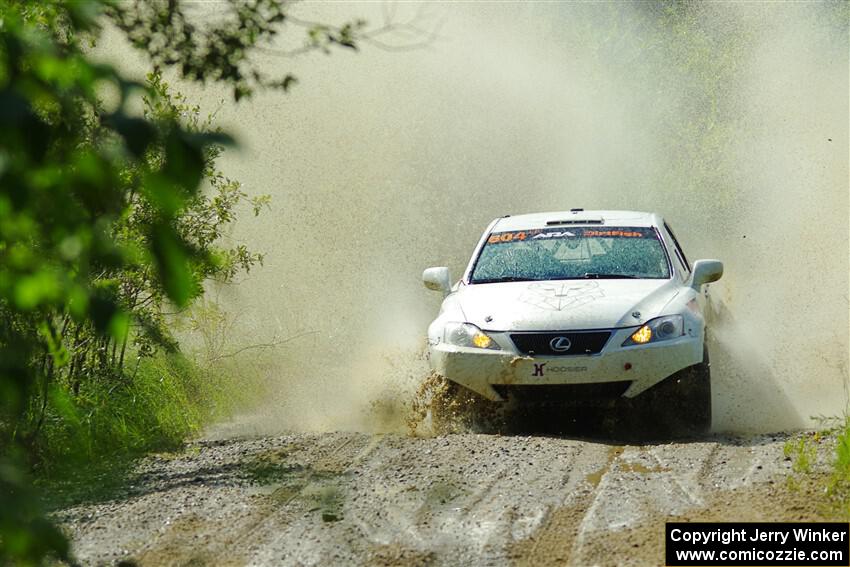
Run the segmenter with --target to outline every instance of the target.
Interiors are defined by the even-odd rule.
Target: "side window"
[[[683,279],[687,279],[687,274],[691,271],[687,268],[686,264],[681,255],[678,248],[675,251],[676,257],[681,267],[682,267]]]
[[[665,222],[664,227],[667,232],[670,236],[674,244],[677,258],[683,266],[687,272],[690,272],[691,268],[683,251],[670,226]]]

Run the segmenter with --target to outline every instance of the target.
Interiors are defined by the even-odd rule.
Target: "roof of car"
[[[508,216],[498,219],[493,226],[492,231],[505,231],[531,229],[575,225],[628,226],[641,227],[660,226],[663,222],[658,214],[652,213],[633,211],[601,210],[589,210],[575,209],[570,211],[533,213],[513,216]]]

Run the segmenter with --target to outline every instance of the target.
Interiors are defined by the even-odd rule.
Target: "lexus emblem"
[[[549,344],[551,349],[556,352],[564,352],[568,351],[571,347],[571,341],[566,337],[560,336],[552,339]]]

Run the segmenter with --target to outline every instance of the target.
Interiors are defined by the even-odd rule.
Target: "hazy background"
[[[813,416],[842,414],[848,400],[848,160],[848,16],[847,3],[604,4],[475,2],[414,4],[300,2],[292,7],[292,15],[335,24],[361,16],[377,28],[394,11],[396,21],[414,21],[439,34],[427,47],[399,52],[363,44],[360,52],[313,53],[292,59],[266,53],[259,58],[269,71],[294,72],[301,81],[289,95],[268,91],[236,105],[224,90],[177,86],[209,112],[218,108],[218,123],[237,137],[241,148],[226,153],[221,168],[252,194],[271,193],[272,209],[256,220],[245,214],[232,238],[266,253],[265,265],[238,284],[215,292],[225,308],[238,316],[234,341],[240,345],[314,330],[270,352],[261,352],[245,371],[245,382],[271,385],[258,428],[393,430],[401,425],[404,406],[427,368],[421,356],[426,326],[439,308],[440,296],[421,287],[421,270],[432,265],[447,265],[458,278],[485,225],[496,216],[577,207],[660,211],[674,228],[690,259],[720,258],[727,273],[711,290],[715,300],[712,353],[716,430],[765,431],[805,426]],[[139,59],[114,35],[106,34],[100,53],[142,73]],[[299,45],[304,30],[295,27],[277,47]],[[398,46],[415,41],[400,35],[386,40]],[[219,8],[206,2],[197,8],[211,15]]]

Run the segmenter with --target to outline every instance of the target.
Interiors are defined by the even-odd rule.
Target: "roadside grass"
[[[234,362],[205,369],[179,353],[161,353],[141,360],[138,367],[118,375],[87,380],[74,395],[69,384],[55,384],[51,390],[41,430],[32,450],[31,458],[37,484],[41,486],[50,507],[111,498],[121,493],[132,481],[132,467],[137,458],[150,452],[170,452],[182,449],[184,442],[200,433],[204,426],[247,406],[261,396],[262,384],[246,385],[247,379]]]
[[[786,459],[791,459],[794,476],[788,476],[788,486],[792,489],[799,489],[802,482],[814,481],[823,485],[821,491],[824,495],[826,507],[829,514],[843,520],[850,520],[850,416],[847,416],[837,424],[822,423],[822,429],[789,439],[783,448]],[[825,472],[816,468],[816,462],[818,458],[818,446],[828,440],[834,447],[828,468]]]
[[[808,474],[812,472],[812,467],[817,457],[817,450],[816,443],[820,440],[813,435],[809,436],[803,436],[786,441],[783,450],[785,458],[792,460],[792,469],[795,473],[802,474]]]
[[[835,459],[832,465],[831,477],[827,487],[827,491],[838,510],[842,518],[850,520],[850,417],[847,417],[838,432],[836,438]]]
[[[198,397],[202,379],[191,362],[177,354],[163,354],[141,360],[137,371],[86,380],[74,395],[66,384],[55,384],[51,390],[43,426],[34,448],[38,473],[48,476],[68,465],[75,467],[90,464],[102,458],[130,455],[149,450],[166,450],[178,446],[185,437],[197,431],[201,424],[206,407]]]

